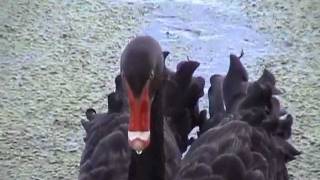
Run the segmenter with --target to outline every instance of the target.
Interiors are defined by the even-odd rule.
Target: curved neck
[[[149,146],[145,149],[141,155],[136,154],[136,152],[132,151],[131,156],[131,161],[129,171],[129,180],[164,180],[165,174],[165,169],[164,146],[163,114],[162,109],[162,100],[161,89],[156,94],[153,101],[151,109],[151,116],[150,129],[151,133],[150,142]]]

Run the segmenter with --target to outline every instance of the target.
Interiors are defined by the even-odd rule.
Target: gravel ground
[[[247,0],[242,2],[242,8],[247,14],[251,20],[254,27],[259,30],[266,33],[271,33],[273,37],[273,43],[278,49],[268,56],[261,58],[259,64],[252,71],[261,72],[262,67],[267,67],[273,71],[276,75],[280,86],[285,93],[282,97],[285,103],[296,118],[294,123],[294,127],[292,140],[296,147],[304,153],[301,156],[290,164],[289,170],[295,180],[320,180],[320,121],[319,117],[320,113],[320,58],[320,1],[316,0],[298,1],[288,1],[275,0],[261,1],[263,0],[251,1]]]
[[[84,133],[79,123],[84,114],[84,110],[92,105],[99,110],[106,109],[105,94],[113,89],[113,80],[118,70],[118,60],[121,49],[131,36],[135,35],[137,25],[146,11],[142,6],[125,3],[118,4],[100,0],[91,2],[82,0],[72,1],[37,0],[29,1],[9,1],[1,0],[0,5],[0,104],[1,111],[0,116],[0,179],[76,179],[78,171],[78,166],[83,146],[82,138]]]
[[[83,146],[82,138],[84,133],[79,123],[84,114],[86,108],[93,106],[99,111],[106,110],[106,93],[113,89],[113,79],[118,71],[118,61],[121,49],[131,37],[141,30],[141,25],[149,22],[142,19],[153,7],[149,4],[114,2],[106,0],[87,1],[83,0],[62,0],[58,1],[50,0],[35,0],[31,1],[23,0],[10,1],[0,0],[0,106],[1,110],[0,117],[0,179],[76,179],[78,171],[78,165]],[[285,104],[296,118],[292,142],[304,153],[297,160],[290,164],[290,173],[295,180],[320,179],[320,121],[318,117],[320,113],[320,58],[320,18],[320,2],[316,0],[299,1],[261,0],[242,0],[233,3],[240,3],[240,10],[246,13],[252,27],[258,31],[272,36],[272,45],[276,48],[269,54],[257,58],[255,65],[250,64],[249,69],[254,78],[261,73],[264,67],[268,67],[278,78],[278,84],[285,93],[281,96]],[[184,52],[174,52],[182,55],[178,57],[183,58]]]

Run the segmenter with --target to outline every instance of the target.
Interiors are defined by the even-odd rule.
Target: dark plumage
[[[91,108],[89,108],[88,110],[87,108],[85,115],[86,113],[86,117],[88,121],[87,121],[83,119],[81,120],[81,124],[87,133],[89,131],[91,124],[90,126],[90,121],[91,121],[95,118],[96,114],[96,113],[95,109]],[[84,141],[86,141],[86,138],[84,138]]]
[[[169,124],[173,131],[181,152],[184,152],[189,144],[188,135],[189,133],[194,127],[199,125],[199,122],[203,115],[201,117],[199,111],[198,102],[199,98],[203,96],[204,80],[202,77],[193,77],[193,73],[199,65],[199,63],[195,61],[181,61],[177,66],[177,71],[170,74],[165,84],[164,89],[164,113]]]
[[[210,77],[210,82],[211,86],[208,90],[209,110],[210,118],[199,125],[200,129],[198,135],[200,135],[207,130],[215,126],[220,123],[223,118],[230,115],[236,115],[238,107],[241,102],[247,93],[248,81],[248,76],[247,72],[245,68],[242,64],[240,60],[244,54],[242,51],[239,57],[233,54],[230,55],[230,62],[228,72],[225,76],[219,74],[215,74]]]
[[[89,121],[92,121],[94,118],[96,114],[96,113],[95,109],[91,108],[90,108],[86,110],[86,116]]]
[[[128,103],[127,96],[124,90],[123,83],[121,75],[117,75],[115,79],[116,90],[108,95],[108,112],[110,113],[117,112],[128,111]]]
[[[268,85],[265,90],[261,87],[255,86],[261,90],[254,91],[246,97],[240,106],[242,111],[239,114],[239,119],[234,117],[224,118],[221,123],[203,133],[192,145],[182,162],[182,165],[176,179],[200,179],[209,177],[213,177],[228,180],[266,179],[271,180],[288,179],[286,163],[294,159],[296,155],[301,154],[296,149],[283,138],[273,133],[273,129],[265,128],[265,123],[270,123],[270,118],[274,118],[270,112],[272,112],[272,97],[267,99],[271,90]]]
[[[275,77],[269,70],[265,69],[264,69],[263,73],[259,79],[257,81],[262,84],[269,84],[272,88],[272,93],[275,94],[281,94],[281,91],[280,90],[276,88],[276,81]]]
[[[97,114],[94,120],[90,122],[90,129],[87,131],[85,148],[82,154],[80,165],[80,170],[79,179],[83,180],[90,179],[103,179],[106,177],[110,177],[110,179],[127,179],[128,170],[131,151],[126,143],[127,139],[126,134],[128,114],[111,113],[113,114],[103,113],[105,114]],[[116,164],[111,162],[117,162]]]
[[[281,94],[281,92],[276,86],[276,81],[275,77],[269,70],[265,69],[264,69],[263,73],[260,77],[256,82],[260,83],[261,84],[270,86],[272,89],[272,93],[273,95],[277,95]],[[254,82],[249,82],[248,85],[248,92],[251,89]]]
[[[223,88],[224,76],[216,74],[210,77],[210,83],[211,85],[208,91],[209,107],[210,108],[209,111],[210,117],[212,117],[218,114],[224,114],[225,112],[225,108],[223,96]]]
[[[210,179],[233,180],[288,180],[288,175],[286,164],[295,159],[295,157],[301,153],[286,141],[291,135],[292,116],[289,114],[283,115],[284,113],[277,98],[273,97],[275,85],[275,79],[270,79],[263,77],[256,81],[248,84],[248,76],[245,69],[241,63],[240,58],[233,55],[230,56],[230,67],[228,73],[225,78],[221,75],[213,75],[210,79],[211,86],[208,91],[210,119],[204,122],[200,127],[200,137],[194,141],[182,162],[176,180]],[[263,76],[267,74],[270,78],[270,73],[265,72]],[[220,86],[223,82],[223,88]],[[226,109],[223,108],[225,103]]]
[[[223,82],[223,97],[225,104],[226,108],[226,112],[232,112],[233,106],[238,99],[244,96],[245,96],[248,84],[247,85],[248,79],[248,75],[246,70],[242,64],[240,60],[243,55],[243,50],[241,54],[238,58],[236,55],[231,54],[230,57],[230,62],[229,69],[225,78]]]
[[[291,137],[291,133],[292,129],[291,129],[293,122],[293,118],[291,114],[287,114],[285,115],[280,117],[279,119],[278,126],[276,132],[277,136],[281,137],[282,138],[287,140],[288,139]]]
[[[121,59],[121,77],[116,77],[116,91],[108,96],[109,108],[109,112],[95,115],[87,129],[86,144],[81,158],[79,179],[131,179],[148,180],[153,179],[158,180],[171,179],[179,164],[181,155],[172,133],[166,121],[163,120],[162,85],[167,76],[164,70],[163,54],[159,45],[155,40],[147,36],[142,36],[134,39],[128,44],[123,53]],[[146,122],[150,120],[150,130],[150,143],[143,146],[137,146],[136,142],[142,141],[142,139],[130,139],[129,132],[135,130],[140,131],[141,125],[131,123],[135,123],[142,118],[136,118],[137,115],[143,118]],[[139,113],[135,108],[147,108],[141,113],[150,113],[150,117],[142,114],[132,114]],[[122,100],[129,101],[128,106],[123,106]],[[142,154],[137,154],[136,151],[141,150],[135,148],[142,148]],[[141,98],[146,99],[139,105]],[[125,85],[122,90],[117,91],[122,88],[121,84]],[[150,109],[147,107],[150,102]]]
[[[206,131],[210,128],[214,127],[221,122],[222,119],[226,116],[226,112],[224,103],[223,94],[223,86],[224,76],[216,74],[210,77],[210,82],[211,86],[208,90],[209,108],[209,112],[210,118],[200,123],[199,128],[200,130],[198,134],[199,135]]]
[[[243,51],[239,57],[230,54],[230,66],[226,76],[218,75],[213,75],[210,79],[211,86],[208,91],[210,120],[206,120],[206,111],[199,111],[198,99],[203,96],[204,81],[203,77],[194,77],[193,74],[199,65],[196,61],[183,61],[178,64],[176,72],[169,70],[165,65],[165,59],[170,52],[160,50],[160,46],[152,37],[144,36],[133,39],[126,47],[121,58],[121,74],[115,79],[116,91],[108,95],[108,113],[96,113],[94,109],[88,109],[86,113],[88,121],[81,122],[87,133],[85,140],[86,145],[81,158],[79,179],[99,179],[162,180],[166,179],[187,180],[287,180],[288,176],[286,165],[301,153],[285,140],[291,137],[292,116],[281,109],[279,100],[273,96],[276,92],[274,75],[266,70],[257,81],[249,83],[247,71],[240,61]],[[200,126],[201,136],[193,142],[189,150],[182,161],[180,160],[181,154],[189,144],[188,135],[194,126]]]
[[[163,54],[163,59],[166,60],[167,56],[171,53],[168,51],[164,51],[162,52]]]

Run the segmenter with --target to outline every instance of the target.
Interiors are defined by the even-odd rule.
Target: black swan
[[[226,110],[226,112],[230,112],[234,111],[235,101],[237,101],[243,97],[244,97],[247,92],[248,89],[249,91],[251,87],[253,83],[254,82],[248,82],[248,74],[240,59],[242,58],[244,54],[243,49],[239,57],[233,54],[230,55],[230,62],[229,69],[226,75],[223,80],[223,96],[225,104]],[[259,79],[255,82],[258,82],[265,85],[268,84],[272,89],[272,94],[276,95],[278,94],[282,94],[280,90],[276,88],[276,80],[274,76],[271,72],[266,69],[264,69],[263,73]]]
[[[245,96],[247,92],[248,86],[248,74],[245,68],[242,64],[240,60],[243,56],[244,52],[242,51],[239,57],[233,54],[230,55],[230,60],[228,72],[225,76],[217,74],[212,75],[210,78],[210,82],[211,86],[208,90],[209,108],[209,112],[210,118],[204,121],[200,124],[200,132],[197,134],[200,135],[208,129],[218,124],[226,115],[231,114],[235,112],[238,105]]]
[[[148,36],[139,36],[131,41],[125,48],[121,57],[121,79],[126,98],[128,99],[128,111],[124,110],[116,106],[110,106],[109,110],[113,108],[112,112],[100,114],[96,113],[86,129],[87,134],[85,144],[85,148],[81,158],[79,179],[127,179],[148,180],[152,179],[156,180],[171,179],[175,173],[180,162],[181,154],[177,145],[174,137],[166,121],[164,121],[163,110],[162,93],[163,83],[167,77],[166,76],[163,56],[160,45],[152,38]],[[111,102],[120,102],[115,91],[115,94],[108,97]]]
[[[289,180],[286,163],[295,159],[295,157],[301,153],[286,141],[291,136],[292,115],[282,116],[280,104],[277,98],[273,97],[275,84],[260,80],[248,84],[248,76],[237,56],[231,55],[229,60],[234,62],[230,64],[230,68],[227,76],[215,75],[211,77],[211,86],[209,90],[209,106],[211,117],[219,120],[217,121],[208,121],[200,136],[192,145],[182,162],[175,180],[189,180],[193,179],[212,180]],[[224,108],[225,97],[228,101],[229,113]],[[227,84],[222,87],[222,82]],[[227,87],[232,89],[224,89]],[[218,113],[217,117],[214,113]]]
[[[108,94],[108,112],[110,113],[117,112],[121,112],[127,110],[128,110],[128,105],[126,95],[124,92],[123,83],[120,75],[117,75],[115,79],[115,84],[116,88],[115,92]]]
[[[200,64],[198,62],[190,60],[179,62],[175,72],[171,70],[165,66],[165,73],[167,74],[167,78],[163,82],[162,95],[164,107],[163,108],[163,114],[175,137],[177,143],[182,154],[186,150],[187,146],[191,144],[192,140],[188,140],[188,135],[192,129],[200,124],[206,116],[206,110],[199,111],[199,107],[198,102],[199,98],[205,95],[203,91],[205,82],[202,77],[194,77],[193,74]],[[127,106],[121,108],[121,106],[127,102],[127,98],[123,92],[122,82],[121,75],[118,75],[115,80],[116,87],[116,91],[108,96],[108,104],[115,104],[109,107],[109,112],[112,111],[123,109],[127,109]],[[163,51],[164,61],[170,53],[167,51]]]
[[[176,178],[177,180],[188,179],[203,179],[240,180],[273,180],[288,179],[288,175],[286,167],[286,163],[295,159],[295,156],[301,154],[293,146],[286,141],[287,136],[282,136],[289,133],[287,128],[285,131],[278,123],[279,119],[278,113],[280,109],[278,100],[272,96],[272,92],[271,87],[255,83],[251,92],[247,95],[245,99],[240,105],[239,119],[232,117],[227,117],[221,120],[219,124],[203,133],[192,145],[182,162],[182,165]]]
[[[242,50],[240,57],[232,54],[230,56],[230,64],[229,69],[226,75],[215,74],[210,77],[210,83],[211,85],[208,90],[209,108],[210,119],[209,119],[200,125],[200,130],[199,134],[205,131],[209,128],[219,123],[222,118],[229,114],[235,114],[240,103],[245,97],[248,91],[252,91],[251,90],[255,82],[265,85],[269,85],[272,89],[272,94],[275,95],[281,94],[281,92],[276,86],[276,81],[275,77],[269,70],[265,69],[259,79],[253,82],[248,82],[248,73],[243,65],[240,60],[243,57],[244,53]],[[281,109],[282,115],[286,114],[286,110]]]
[[[194,72],[200,64],[195,61],[187,60],[189,61],[181,61],[177,66],[176,72],[170,72],[167,80],[164,86],[164,114],[168,123],[172,129],[179,147],[180,152],[184,152],[187,148],[190,143],[188,136],[190,132],[194,127],[199,125],[200,120],[203,116],[204,112],[199,112],[198,99],[204,95],[203,91],[205,82],[202,77],[193,77]]]
[[[226,112],[224,103],[223,94],[223,88],[224,76],[217,74],[216,74],[210,77],[210,83],[211,85],[208,90],[209,110],[209,114],[210,118],[208,119],[203,119],[201,123],[200,121],[198,136],[199,136],[204,132],[220,123],[221,120],[226,116]]]
[[[272,88],[272,94],[276,95],[281,94],[281,92],[276,86],[276,81],[275,77],[269,70],[265,69],[264,69],[263,73],[259,79],[257,81],[262,84],[269,84]]]
[[[235,55],[231,54],[230,57],[230,62],[229,69],[226,76],[225,77],[223,83],[223,98],[225,103],[226,111],[227,113],[232,112],[233,105],[236,104],[232,101],[236,101],[239,97],[245,95],[248,84],[248,74],[246,70],[242,64],[240,60],[244,53],[242,51],[240,56],[239,57]]]

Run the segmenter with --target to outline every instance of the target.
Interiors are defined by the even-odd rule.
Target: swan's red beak
[[[144,87],[140,96],[141,97],[135,97],[132,91],[128,85],[127,83],[127,87],[128,98],[129,102],[130,116],[128,131],[128,138],[129,146],[139,154],[146,148],[148,147],[150,140],[150,124],[151,106],[151,102],[149,92],[149,80]]]

